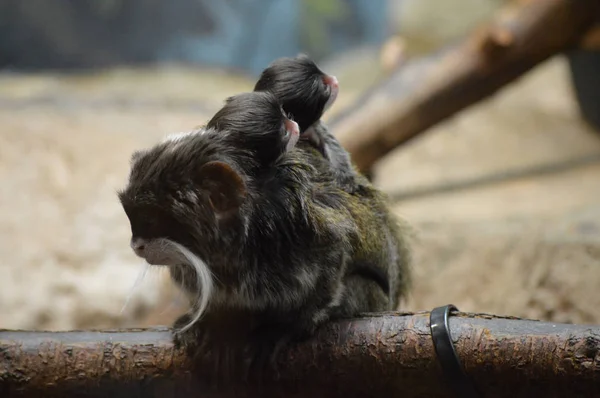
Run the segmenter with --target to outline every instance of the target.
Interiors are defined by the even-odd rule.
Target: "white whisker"
[[[208,305],[214,289],[213,275],[208,267],[204,262],[188,249],[179,243],[174,242],[170,242],[173,246],[184,258],[187,265],[191,266],[195,270],[197,279],[197,287],[199,288],[198,297],[195,307],[195,313],[191,321],[186,325],[180,329],[181,333],[189,328],[201,318]]]
[[[120,312],[120,315],[122,315],[125,309],[129,303],[135,291],[146,275],[147,272],[151,265],[144,261],[143,266],[143,267],[138,274],[138,275],[131,289],[127,296],[124,304]]]
[[[169,310],[177,303],[179,302],[183,293],[183,289],[176,289],[176,293],[174,297],[172,296],[168,306],[162,311],[161,311],[160,315],[162,315]],[[182,278],[181,282],[182,286],[185,286],[185,273],[182,272],[181,278]]]

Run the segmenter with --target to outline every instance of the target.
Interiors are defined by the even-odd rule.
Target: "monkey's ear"
[[[244,200],[246,195],[246,187],[240,175],[230,166],[223,162],[217,161],[213,161],[205,164],[201,167],[197,176],[201,187],[208,191],[210,204],[216,213],[221,216],[226,216],[237,210]]]

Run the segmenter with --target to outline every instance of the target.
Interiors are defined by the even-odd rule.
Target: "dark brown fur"
[[[407,291],[409,276],[409,247],[385,204],[385,198],[360,175],[353,177],[361,189],[351,192],[341,188],[329,161],[310,145],[301,142],[297,150],[283,150],[279,143],[285,118],[270,96],[254,93],[243,97],[242,104],[230,99],[204,130],[162,143],[134,155],[129,183],[119,196],[132,227],[132,248],[150,262],[168,265],[173,280],[187,292],[193,307],[198,306],[197,297],[205,285],[198,281],[195,269],[185,259],[160,245],[162,238],[182,245],[204,262],[212,275],[214,290],[204,318],[176,337],[176,341],[198,356],[220,351],[214,358],[227,369],[241,358],[239,348],[250,349],[252,358],[264,353],[271,354],[281,343],[310,337],[322,325],[332,319],[355,316],[362,312],[393,310]],[[176,321],[175,328],[182,328],[192,319],[187,315]],[[267,145],[257,145],[262,140],[275,145],[277,152]],[[257,114],[263,115],[262,120],[254,120]]]

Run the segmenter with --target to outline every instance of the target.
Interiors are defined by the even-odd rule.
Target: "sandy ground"
[[[128,249],[129,225],[115,195],[127,178],[129,156],[134,149],[150,145],[167,133],[189,129],[203,122],[227,95],[250,88],[250,81],[213,72],[173,68],[140,72],[122,70],[86,77],[43,75],[23,77],[0,75],[0,282],[0,328],[57,329],[92,328],[167,324],[182,307],[164,272],[152,270],[138,286],[123,314],[121,310],[144,265]],[[600,297],[596,294],[600,279],[600,165],[591,163],[571,170],[447,194],[439,194],[396,203],[395,210],[414,225],[418,238],[415,248],[415,288],[407,309],[428,309],[451,301],[462,309],[569,322],[600,322]],[[600,152],[600,140],[579,120],[568,82],[564,61],[557,58],[491,99],[444,123],[382,161],[378,169],[377,184],[387,191],[429,186],[509,169],[554,162]],[[344,90],[337,112],[357,94]]]

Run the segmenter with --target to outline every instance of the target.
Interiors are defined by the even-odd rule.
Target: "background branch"
[[[600,0],[518,0],[501,10],[489,24],[475,31],[461,43],[429,56],[409,61],[389,78],[379,84],[376,89],[356,101],[355,105],[340,113],[328,123],[344,147],[351,153],[353,160],[362,171],[368,173],[377,160],[402,144],[455,113],[487,97],[550,57],[576,45],[600,16]],[[589,36],[583,43],[589,47],[595,43],[594,36]]]

